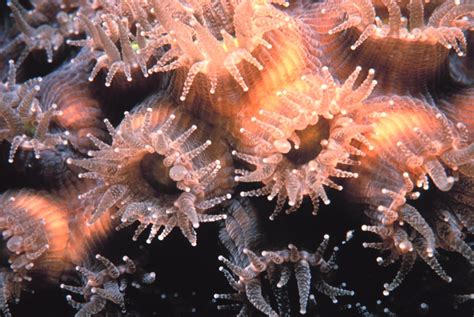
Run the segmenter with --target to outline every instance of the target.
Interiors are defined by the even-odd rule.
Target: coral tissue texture
[[[474,34],[474,0],[64,0],[8,0],[0,3],[0,230],[0,314],[4,316],[242,316],[472,316],[474,312]]]

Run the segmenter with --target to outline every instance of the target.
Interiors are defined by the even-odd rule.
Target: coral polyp
[[[155,49],[168,45],[172,46],[158,61],[151,70],[155,72],[170,71],[184,66],[188,69],[180,99],[184,101],[197,74],[201,73],[206,74],[210,82],[210,93],[214,94],[217,88],[219,78],[224,73],[229,73],[244,91],[248,91],[249,87],[237,66],[244,61],[252,65],[258,70],[262,70],[264,66],[251,54],[260,44],[269,50],[273,46],[264,38],[264,34],[282,27],[291,27],[290,17],[275,8],[272,3],[287,5],[287,2],[269,0],[264,1],[245,0],[234,4],[230,3],[225,8],[223,4],[217,4],[215,8],[196,3],[187,8],[175,1],[154,2],[154,12],[161,27],[153,31],[160,36],[154,36]],[[212,15],[229,9],[228,20],[220,21],[213,19]],[[194,13],[194,16],[187,15],[186,11]],[[178,20],[172,17],[182,15]]]
[[[54,134],[49,132],[49,126],[51,121],[54,116],[59,116],[63,113],[57,110],[57,104],[52,104],[48,110],[43,110],[36,96],[40,88],[42,78],[34,78],[23,84],[16,84],[16,74],[14,61],[10,60],[8,65],[10,65],[7,83],[1,84],[2,99],[0,104],[2,121],[1,139],[6,140],[11,143],[11,147],[8,161],[13,164],[14,156],[19,148],[26,149],[33,149],[36,158],[39,159],[41,150],[52,147],[59,144],[67,144],[67,133],[63,134],[59,133]]]
[[[345,78],[356,65],[373,68],[377,71],[378,89],[384,93],[437,95],[442,84],[451,80],[447,74],[448,72],[451,49],[457,53],[457,59],[463,60],[467,52],[467,42],[464,30],[472,30],[472,4],[467,1],[446,1],[425,3],[421,1],[339,1],[335,0],[316,5],[304,17],[321,41],[320,48],[323,60],[333,68],[336,76]]]
[[[242,120],[243,127],[239,130],[244,139],[236,144],[239,151],[234,151],[233,155],[257,167],[253,170],[237,170],[236,182],[263,182],[265,186],[259,189],[241,193],[241,196],[257,196],[266,195],[270,201],[277,196],[277,206],[271,217],[273,219],[282,209],[287,198],[290,209],[286,212],[291,213],[301,206],[304,196],[309,196],[313,204],[313,214],[317,213],[320,198],[327,205],[330,201],[324,187],[331,187],[341,191],[343,187],[333,182],[330,177],[348,178],[357,176],[357,174],[342,170],[340,166],[356,164],[349,155],[361,155],[360,151],[349,144],[354,140],[366,141],[361,133],[371,128],[363,124],[352,124],[352,119],[346,114],[370,94],[376,83],[373,79],[373,69],[363,83],[356,90],[353,86],[361,70],[357,68],[348,80],[341,85],[335,82],[327,67],[323,67],[320,74],[305,76],[283,89],[256,100],[257,106],[252,106],[242,117],[247,118],[253,110],[258,109],[258,116],[252,116],[250,121]],[[316,150],[312,144],[316,143]]]
[[[148,77],[145,57],[141,55],[133,45],[129,37],[129,33],[123,21],[113,16],[105,14],[101,17],[102,21],[94,23],[82,14],[78,14],[77,18],[87,31],[90,37],[88,40],[69,40],[67,44],[87,47],[91,51],[87,53],[96,59],[96,63],[87,80],[93,81],[102,68],[107,69],[107,74],[105,86],[109,87],[117,72],[122,72],[126,77],[127,81],[132,81],[132,69],[140,66],[144,77]],[[109,33],[108,35],[102,26],[102,23],[109,26],[112,24],[114,28],[108,29]],[[119,39],[120,46],[118,48],[113,39]]]
[[[418,199],[421,194],[417,189],[429,190],[430,179],[440,191],[449,192],[454,185],[455,177],[460,177],[454,171],[462,172],[461,166],[472,163],[472,143],[466,142],[469,138],[465,125],[459,122],[455,124],[442,113],[417,99],[401,97],[387,98],[383,97],[367,101],[361,109],[359,120],[367,122],[367,114],[373,111],[382,112],[372,123],[373,129],[366,137],[375,148],[361,160],[360,166],[353,169],[361,175],[359,180],[363,185],[359,189],[372,207],[367,212],[373,224],[372,226],[363,225],[362,230],[376,233],[383,239],[382,243],[369,243],[364,246],[390,251],[390,259],[402,257],[402,265],[394,281],[385,287],[387,292],[396,288],[411,269],[417,255],[430,265],[444,280],[451,281],[434,256],[437,239],[433,230],[417,209],[406,202],[410,199]],[[459,235],[452,237],[453,250],[459,250]],[[368,166],[381,168],[369,171]],[[449,221],[449,212],[446,211],[446,216]],[[405,228],[405,223],[409,225],[410,229]],[[469,258],[465,251],[460,251]],[[384,161],[379,160],[383,157]]]
[[[205,211],[230,198],[230,188],[232,184],[230,173],[232,172],[230,155],[227,153],[225,145],[203,139],[205,133],[199,132],[196,124],[188,125],[189,118],[185,113],[174,110],[168,102],[153,98],[132,114],[126,113],[124,120],[116,130],[109,121],[105,121],[112,139],[113,144],[109,145],[90,135],[98,150],[87,153],[93,158],[79,160],[70,158],[67,163],[77,165],[88,170],[77,177],[96,179],[100,182],[98,186],[80,195],[81,200],[94,196],[100,197],[94,212],[88,222],[92,224],[105,212],[114,206],[119,208],[113,216],[120,219],[122,228],[137,221],[141,223],[133,236],[135,240],[148,226],[152,226],[148,240],[149,244],[163,226],[163,230],[159,237],[160,241],[167,236],[174,227],[179,227],[191,244],[196,245],[196,234],[193,228],[198,228],[201,222],[216,221],[225,218],[225,215],[206,215]],[[204,155],[205,151],[212,154]]]
[[[336,297],[346,295],[353,296],[354,292],[342,289],[328,285],[322,277],[322,273],[327,273],[335,268],[335,252],[328,261],[324,259],[324,254],[328,245],[329,236],[325,235],[323,240],[315,252],[311,253],[300,249],[290,243],[286,249],[271,251],[261,251],[261,255],[256,254],[259,242],[255,239],[259,234],[258,221],[253,209],[247,202],[237,203],[230,207],[231,213],[226,222],[226,227],[220,232],[220,238],[230,253],[236,264],[221,255],[219,258],[231,272],[222,267],[218,270],[223,272],[232,287],[239,293],[244,293],[250,303],[256,308],[268,316],[278,316],[287,312],[281,311],[277,314],[264,297],[262,293],[262,280],[261,275],[266,272],[270,280],[279,288],[284,288],[289,281],[293,268],[297,283],[300,309],[300,314],[305,314],[310,294],[312,278],[314,279],[315,288],[320,292],[328,296],[336,302]],[[220,299],[235,299],[235,294],[217,294],[213,297]],[[244,232],[248,233],[248,237],[241,236]],[[232,274],[236,275],[239,280],[235,280]],[[319,273],[312,276],[312,271]]]
[[[3,239],[0,266],[0,310],[3,315],[148,316],[242,316],[472,316],[474,250],[471,243],[474,230],[474,3],[470,0],[133,0],[30,1],[9,0],[0,4],[0,229]]]
[[[351,46],[351,50],[355,50],[364,43],[364,41],[371,37],[376,38],[384,38],[389,37],[401,39],[408,41],[422,41],[430,43],[438,43],[449,49],[454,49],[458,55],[462,56],[467,49],[467,43],[461,29],[468,29],[472,28],[472,24],[468,19],[473,6],[466,1],[446,1],[433,11],[427,23],[425,23],[425,5],[420,1],[409,1],[405,8],[410,12],[408,18],[402,16],[400,5],[395,1],[382,1],[388,12],[388,21],[384,22],[381,17],[376,15],[376,8],[371,1],[343,1],[336,5],[332,5],[331,1],[328,4],[328,9],[324,9],[323,13],[334,10],[339,10],[345,13],[347,17],[344,21],[328,31],[330,35],[354,27],[362,32],[356,42]]]
[[[66,215],[60,204],[50,197],[41,193],[34,193],[26,191],[15,193],[4,193],[1,197],[2,202],[1,228],[3,237],[6,241],[3,252],[8,256],[9,267],[2,270],[1,287],[2,301],[0,305],[4,315],[10,316],[8,302],[14,299],[19,300],[24,284],[32,280],[31,275],[38,271],[43,273],[43,278],[56,279],[62,272],[61,262],[55,259],[65,257],[67,242]]]
[[[454,123],[446,118],[444,114],[433,109],[428,105],[419,100],[411,98],[396,97],[387,99],[374,99],[364,104],[364,109],[360,111],[360,117],[355,119],[363,122],[367,120],[367,112],[381,112],[381,116],[377,117],[372,123],[372,133],[367,138],[375,148],[374,154],[389,158],[397,167],[407,182],[428,190],[428,174],[436,187],[443,191],[449,191],[454,182],[454,178],[447,175],[446,170],[441,163],[453,170],[457,170],[462,166],[471,162],[473,154],[472,143],[468,142],[469,137],[467,127],[461,122]],[[406,192],[410,192],[414,189],[412,185],[406,188]],[[395,108],[397,113],[392,112]],[[416,116],[411,116],[414,112]]]
[[[34,15],[24,9],[18,1],[13,0],[8,2],[8,6],[11,10],[17,26],[21,33],[13,40],[13,43],[19,42],[23,43],[24,48],[20,55],[16,61],[17,67],[20,66],[31,52],[37,50],[43,50],[45,51],[48,63],[52,63],[55,51],[57,51],[64,42],[64,38],[71,30],[64,27],[67,25],[68,19],[67,15],[58,13],[57,20],[58,25],[56,26],[49,25],[46,23],[36,26],[32,26],[28,20]],[[32,22],[36,22],[34,18]]]
[[[69,304],[78,311],[76,315],[93,315],[99,313],[104,310],[108,301],[112,302],[120,307],[125,312],[125,302],[123,293],[127,287],[127,281],[124,282],[124,275],[140,275],[135,283],[135,287],[140,287],[139,283],[150,284],[154,282],[155,278],[155,272],[137,274],[137,267],[133,260],[127,256],[123,256],[123,264],[117,266],[108,259],[99,254],[94,257],[103,264],[104,269],[95,271],[91,268],[77,266],[76,269],[82,276],[85,285],[81,286],[75,286],[63,284],[60,285],[61,289],[82,295],[88,301],[84,303],[75,301],[70,294],[65,297]]]

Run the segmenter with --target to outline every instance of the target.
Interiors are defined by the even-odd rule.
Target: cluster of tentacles
[[[49,132],[50,121],[53,117],[62,115],[62,112],[57,110],[57,104],[52,104],[49,109],[43,109],[36,95],[40,89],[42,78],[34,78],[22,84],[16,84],[16,73],[14,61],[9,60],[8,80],[0,85],[2,97],[0,102],[2,122],[2,126],[0,138],[9,142],[11,145],[8,161],[12,164],[16,153],[19,148],[32,148],[38,160],[42,149],[51,148],[59,144],[67,144],[67,133],[62,134]]]
[[[189,116],[173,108],[166,102],[152,98],[144,103],[151,106],[144,109],[139,109],[133,114],[125,113],[125,118],[116,130],[107,119],[105,122],[112,137],[112,144],[108,145],[92,135],[88,135],[99,150],[87,152],[91,159],[68,159],[66,163],[77,165],[89,171],[78,174],[78,178],[89,178],[98,180],[98,186],[80,195],[79,199],[88,199],[92,196],[99,196],[95,210],[88,223],[92,224],[112,207],[119,207],[112,217],[122,220],[119,229],[137,221],[141,223],[133,236],[134,241],[149,225],[152,229],[146,242],[150,243],[162,227],[164,228],[158,238],[162,241],[177,225],[192,245],[196,245],[196,234],[193,228],[198,228],[201,222],[209,222],[224,219],[226,215],[205,215],[205,211],[232,197],[225,192],[233,183],[219,180],[229,178],[231,162],[224,144],[204,138],[204,133],[199,133],[197,125],[187,125],[190,120]],[[209,151],[211,155],[203,155]]]
[[[78,310],[77,316],[93,315],[103,311],[108,301],[112,302],[120,306],[125,313],[125,304],[124,293],[129,283],[134,287],[141,288],[140,283],[146,284],[150,284],[154,282],[156,274],[153,272],[137,274],[137,268],[135,263],[127,256],[123,256],[124,264],[116,266],[108,259],[97,253],[96,259],[100,261],[105,268],[101,270],[95,271],[85,267],[77,266],[76,269],[81,275],[84,285],[80,286],[76,286],[61,284],[60,287],[65,290],[77,294],[82,295],[87,302],[83,303],[75,301],[70,294],[66,296],[68,303],[74,308]],[[126,280],[125,275],[140,275],[132,282]]]
[[[353,88],[361,70],[358,67],[342,85],[335,82],[327,67],[323,67],[320,73],[307,75],[269,96],[261,107],[251,107],[250,112],[259,111],[256,117],[247,112],[242,118],[242,126],[239,131],[243,136],[237,142],[238,151],[232,153],[242,160],[255,166],[254,170],[236,170],[236,182],[262,182],[266,186],[256,190],[241,192],[241,196],[259,196],[266,195],[270,201],[277,195],[277,206],[271,217],[272,220],[282,209],[287,198],[290,209],[286,212],[291,213],[300,207],[305,196],[309,196],[313,204],[313,214],[317,213],[320,198],[326,205],[330,202],[323,185],[342,191],[342,186],[336,184],[330,177],[349,178],[357,178],[358,174],[343,170],[341,165],[353,165],[358,163],[351,156],[359,156],[364,154],[350,143],[354,140],[367,144],[363,132],[370,130],[370,125],[354,123],[349,112],[369,96],[377,82],[373,79],[374,71],[370,71],[366,79],[357,88]],[[291,151],[296,153],[288,155]]]
[[[329,236],[325,235],[323,240],[314,253],[302,250],[291,244],[285,249],[270,251],[261,251],[261,256],[255,253],[261,244],[262,235],[258,226],[258,220],[255,210],[245,202],[234,201],[234,205],[229,207],[230,214],[226,221],[225,228],[221,229],[220,238],[232,257],[233,262],[222,256],[218,258],[231,270],[232,274],[221,266],[219,270],[223,272],[229,283],[237,292],[236,294],[215,294],[213,298],[225,300],[238,300],[244,302],[239,315],[247,315],[250,308],[246,305],[247,301],[267,316],[276,316],[287,315],[291,313],[290,308],[284,296],[280,298],[275,294],[278,307],[278,313],[274,311],[262,293],[263,273],[266,273],[267,280],[279,289],[280,295],[288,291],[285,289],[293,270],[298,287],[300,314],[306,314],[313,278],[315,289],[331,298],[337,304],[337,296],[351,295],[355,292],[331,286],[325,282],[322,275],[336,268],[335,257],[338,247],[335,247],[334,252],[328,261],[323,258],[329,241]],[[233,273],[237,276],[237,280],[233,277]],[[221,306],[221,310],[227,306]]]
[[[277,217],[284,209],[288,215],[312,205],[312,214],[330,213],[331,200],[359,219],[356,231],[364,239],[372,239],[363,232],[376,233],[378,241],[366,240],[362,245],[382,252],[376,260],[382,267],[400,261],[400,268],[391,282],[383,284],[382,294],[397,299],[395,291],[419,260],[427,264],[444,282],[453,282],[452,273],[442,267],[457,252],[473,274],[474,252],[469,242],[474,230],[474,3],[469,0],[381,0],[329,0],[318,2],[307,0],[125,0],[32,1],[30,8],[15,0],[9,0],[1,14],[0,49],[0,122],[1,168],[15,177],[15,183],[1,182],[0,230],[4,239],[0,277],[0,307],[4,315],[10,316],[10,302],[18,301],[23,289],[34,288],[34,279],[42,280],[83,296],[84,302],[65,297],[79,316],[89,316],[127,306],[125,287],[153,283],[156,273],[144,273],[140,262],[123,256],[124,264],[115,265],[101,244],[120,235],[131,235],[125,228],[137,225],[131,239],[138,242],[147,230],[146,244],[165,239],[177,227],[192,246],[197,246],[200,223],[217,221],[221,226],[219,237],[229,256],[218,256],[227,268],[219,267],[236,294],[214,294],[214,299],[240,302],[218,306],[219,310],[238,307],[238,316],[251,316],[256,310],[268,316],[293,316],[318,310],[313,289],[337,302],[339,296],[358,296],[354,291],[330,285],[337,275],[336,250],[327,259],[325,255],[331,232],[311,230],[300,234],[312,241],[324,240],[313,250],[280,236],[274,240],[266,230],[291,218]],[[472,300],[472,284],[451,296],[455,305]],[[364,316],[373,316],[362,303],[345,306]],[[90,260],[92,253],[102,266]],[[385,315],[396,315],[386,308]],[[294,274],[296,287],[290,286]]]

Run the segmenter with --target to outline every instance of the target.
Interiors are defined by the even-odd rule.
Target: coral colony
[[[444,283],[457,283],[445,265],[454,258],[468,268],[464,278],[472,282],[474,211],[474,0],[290,0],[33,0],[29,1],[9,0],[1,7],[0,52],[0,126],[2,170],[16,180],[2,179],[0,226],[3,238],[0,277],[0,308],[3,316],[11,316],[24,303],[19,299],[39,286],[59,289],[79,317],[114,312],[127,315],[129,285],[140,289],[160,287],[159,266],[145,269],[145,261],[125,255],[133,251],[114,244],[115,258],[105,256],[102,241],[127,232],[139,251],[140,241],[145,242],[144,252],[152,255],[159,240],[182,233],[181,245],[199,245],[199,231],[210,225],[221,228],[214,238],[222,247],[218,267],[231,287],[212,290],[221,316],[318,316],[318,304],[326,295],[341,314],[356,316],[399,316],[389,306],[379,309],[366,306],[349,284],[337,282],[338,269],[350,270],[351,263],[337,262],[346,249],[333,240],[331,232],[312,229],[300,234],[315,242],[312,248],[290,241],[268,238],[273,225],[311,212],[316,223],[323,212],[331,219],[332,199],[361,223],[346,236],[360,235],[363,248],[373,248],[377,264],[395,267],[391,281],[373,286],[380,299],[399,299],[397,290],[415,267]],[[449,305],[471,305],[474,294],[473,283],[443,297],[452,299]],[[343,227],[344,217],[333,220]]]

